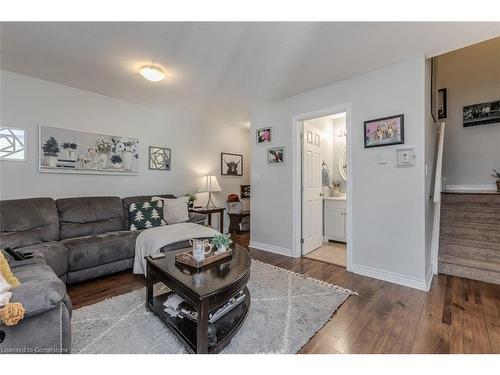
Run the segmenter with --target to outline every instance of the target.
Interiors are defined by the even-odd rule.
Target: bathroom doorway
[[[301,121],[302,164],[301,162],[302,190],[302,248],[301,255],[306,258],[312,259],[344,267],[347,266],[347,142],[346,111],[335,113]]]

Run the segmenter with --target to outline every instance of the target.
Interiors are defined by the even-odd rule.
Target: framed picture
[[[283,165],[285,162],[285,147],[276,147],[272,148],[268,148],[267,151],[267,164],[270,165]]]
[[[372,120],[364,122],[364,147],[367,148],[403,144],[404,144],[404,114],[396,115]]]
[[[171,171],[171,149],[167,148],[154,146],[149,146],[149,170],[160,170]]]
[[[243,176],[243,156],[239,154],[225,153],[221,153],[221,175],[234,176]]]
[[[241,198],[250,198],[250,185],[240,185],[241,189]]]
[[[443,119],[447,117],[447,90],[448,89],[444,88],[438,90],[438,104],[437,108],[438,112],[438,119]]]
[[[469,127],[483,125],[487,125],[491,124],[500,123],[500,100],[496,100],[498,101],[494,101],[471,105],[463,107],[463,127]]]
[[[45,126],[39,126],[39,172],[46,173],[99,174],[118,175],[138,175],[138,153],[139,139],[110,135],[105,135],[68,129]]]
[[[257,145],[269,144],[272,143],[273,131],[273,130],[272,126],[267,127],[261,128],[256,130],[256,141]]]

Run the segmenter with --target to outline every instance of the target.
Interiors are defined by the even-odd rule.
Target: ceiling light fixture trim
[[[164,79],[165,78],[165,74],[163,70],[159,67],[154,65],[144,65],[146,66],[141,67],[140,72],[141,75],[146,79],[153,82],[158,82]]]

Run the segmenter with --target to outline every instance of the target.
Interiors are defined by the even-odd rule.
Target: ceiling
[[[148,106],[172,109],[187,110],[207,116],[223,113],[243,119],[252,105],[277,100],[422,54],[429,57],[500,35],[500,23],[321,23],[315,22],[293,23],[289,22],[217,23],[184,22],[140,23],[106,23],[2,23],[1,28],[1,65],[3,69]],[[152,63],[159,65],[167,72],[167,79],[159,83],[147,82],[138,73],[139,66]]]

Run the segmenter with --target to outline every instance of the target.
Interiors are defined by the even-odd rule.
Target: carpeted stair
[[[492,283],[500,284],[500,194],[443,193],[442,197],[441,212],[441,224],[439,258],[439,273],[463,277]]]

